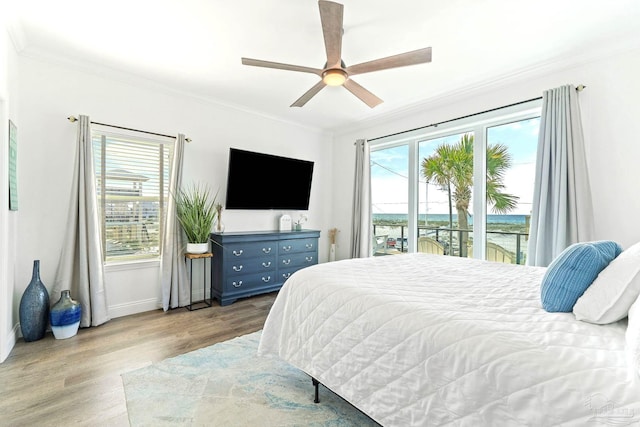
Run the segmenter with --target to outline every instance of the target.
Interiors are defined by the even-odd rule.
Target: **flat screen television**
[[[225,209],[248,210],[308,210],[309,204],[314,162],[233,148],[230,148],[229,154],[227,188]]]

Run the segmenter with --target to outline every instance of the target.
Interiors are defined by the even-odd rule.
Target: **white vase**
[[[205,253],[208,251],[209,247],[208,241],[207,243],[187,243],[187,253],[196,254],[200,254]]]
[[[336,257],[336,248],[335,243],[331,243],[330,246],[329,261],[335,261]]]

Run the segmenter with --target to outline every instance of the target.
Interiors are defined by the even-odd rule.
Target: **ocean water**
[[[523,215],[507,214],[503,215],[493,214],[487,214],[487,223],[516,224],[526,224],[526,218],[530,215]],[[402,214],[374,213],[372,216],[373,221],[380,220],[399,222],[408,222],[408,214]],[[443,222],[448,222],[449,218],[449,214],[428,214],[428,216],[424,214],[419,214],[419,221],[424,221],[426,216],[427,222],[436,221]],[[453,223],[457,222],[457,214],[453,214]],[[471,216],[468,224],[473,225],[473,216]]]

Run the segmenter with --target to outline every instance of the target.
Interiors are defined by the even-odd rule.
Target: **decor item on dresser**
[[[222,223],[221,213],[222,215],[223,205],[220,203],[216,203],[215,206],[216,214],[216,218],[214,222],[214,232],[217,233],[223,233],[225,228],[223,221]]]
[[[213,298],[218,299],[221,305],[228,305],[240,298],[279,290],[287,279],[295,272],[305,267],[318,263],[318,240],[320,232],[316,230],[298,231],[274,231],[230,232],[222,234],[211,234],[213,258],[213,264],[211,281]]]
[[[280,216],[279,221],[279,231],[291,231],[292,229],[292,221],[291,216],[287,214],[284,214]]]
[[[176,212],[178,220],[187,237],[187,253],[204,253],[208,251],[209,247],[209,236],[211,232],[214,221],[217,215],[216,203],[217,193],[212,197],[209,189],[206,185],[200,184],[194,184],[179,190],[175,197],[176,205]]]
[[[300,214],[300,215],[299,219],[295,222],[294,227],[295,231],[300,231],[302,230],[302,226],[308,219],[307,215],[305,214]]]
[[[19,309],[19,313],[20,325],[23,337],[26,342],[30,342],[42,339],[44,337],[48,323],[49,313],[49,295],[47,290],[40,278],[40,260],[34,260],[33,265],[32,278],[21,298]]]
[[[329,261],[335,261],[336,243],[336,237],[338,230],[337,228],[333,228],[329,230],[330,248],[329,257]]]
[[[70,295],[70,290],[62,290],[60,298],[53,307],[51,307],[49,315],[52,331],[56,339],[66,339],[74,336],[77,334],[80,322],[82,310],[80,303],[72,299]]]

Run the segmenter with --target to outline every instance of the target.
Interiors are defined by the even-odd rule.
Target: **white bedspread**
[[[546,313],[540,305],[539,288],[545,269],[425,254],[409,254],[324,263],[298,271],[283,285],[265,324],[259,348],[260,355],[276,355],[314,377],[384,426],[464,425],[469,426],[640,425],[640,383],[627,369],[624,336],[626,320],[611,325],[599,326],[577,321],[572,313]]]

